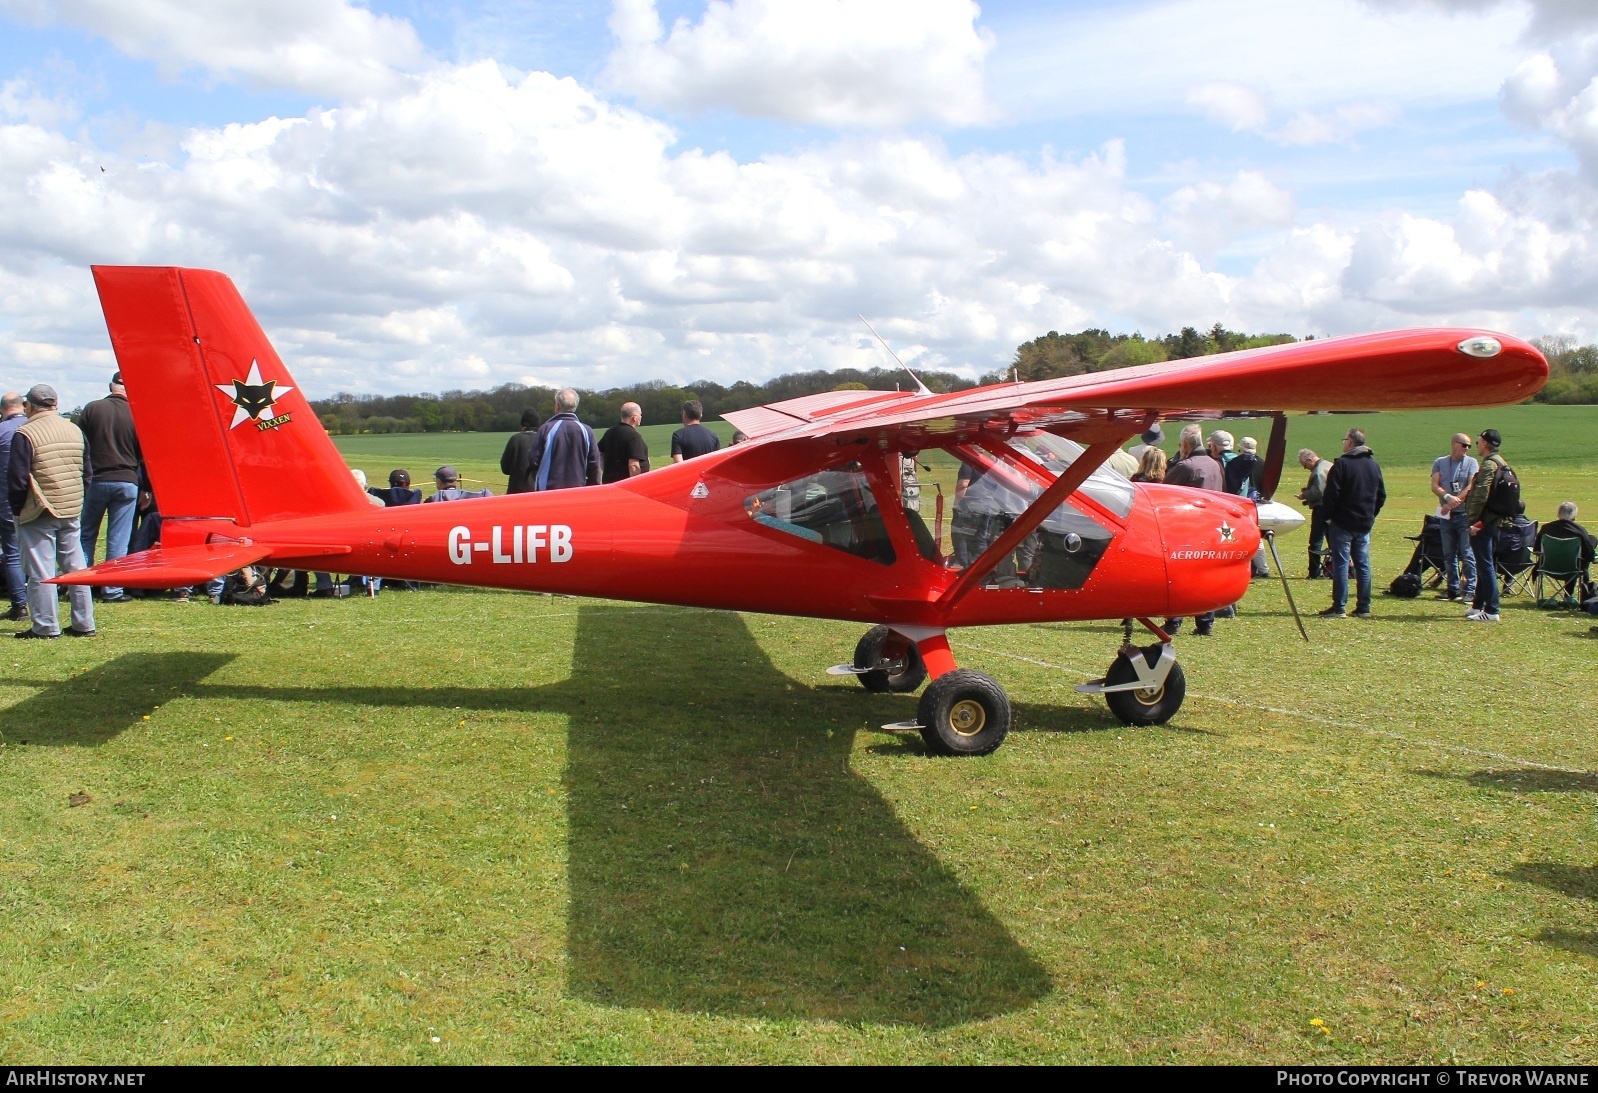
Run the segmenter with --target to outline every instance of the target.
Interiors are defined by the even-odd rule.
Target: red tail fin
[[[220,517],[244,526],[289,518],[359,510],[367,502],[313,411],[228,277],[211,271],[174,268],[96,266],[93,270],[114,351],[125,383],[146,464],[164,517]]]

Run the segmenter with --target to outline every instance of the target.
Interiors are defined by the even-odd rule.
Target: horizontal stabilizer
[[[268,557],[273,548],[265,544],[199,544],[164,549],[159,547],[106,562],[51,579],[50,584],[85,585],[162,589],[185,587],[212,579]]]

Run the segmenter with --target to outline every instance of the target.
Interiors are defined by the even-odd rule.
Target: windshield
[[[983,449],[962,447],[955,454],[962,458],[950,530],[953,549],[949,564],[963,568],[975,565],[986,551],[1041,494],[1045,488],[1032,476],[1010,462],[1027,454],[1035,463],[1043,462],[1029,453],[1011,453],[1006,461]],[[1068,500],[1052,510],[1032,533],[1024,538],[986,573],[981,586],[992,589],[1068,590],[1081,587],[1111,542],[1112,532]]]
[[[1047,433],[1042,432],[1013,438],[1008,442],[1011,448],[1047,470],[1052,477],[1057,477],[1086,450],[1075,442]],[[1123,520],[1129,517],[1134,498],[1134,491],[1131,483],[1119,473],[1102,464],[1088,478],[1080,488],[1081,492]]]

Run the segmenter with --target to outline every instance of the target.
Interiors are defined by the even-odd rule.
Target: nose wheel
[[[1185,696],[1185,674],[1176,659],[1173,647],[1165,633],[1143,619],[1145,625],[1165,639],[1142,648],[1132,645],[1130,620],[1127,620],[1126,639],[1104,678],[1076,686],[1078,692],[1103,695],[1112,713],[1125,724],[1135,726],[1163,724],[1178,712]]]

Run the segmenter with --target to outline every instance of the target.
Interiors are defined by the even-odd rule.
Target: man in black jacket
[[[110,380],[108,396],[85,405],[76,422],[86,438],[92,462],[92,478],[85,495],[81,519],[81,544],[86,565],[93,566],[103,518],[107,523],[105,559],[109,561],[126,556],[132,534],[142,456],[121,374],[117,372]],[[101,597],[105,603],[132,602],[120,586],[102,588]]]
[[[522,411],[520,420],[521,430],[510,438],[502,454],[501,468],[508,478],[507,494],[534,492],[533,469],[529,467],[529,454],[537,437],[540,420],[536,410],[528,407]]]
[[[1335,460],[1327,476],[1322,502],[1327,525],[1327,536],[1332,552],[1333,604],[1318,614],[1326,618],[1345,618],[1349,567],[1352,558],[1357,580],[1357,599],[1353,617],[1363,619],[1371,618],[1371,576],[1369,560],[1370,532],[1386,498],[1382,473],[1361,429],[1349,429],[1342,443],[1343,455]]]

